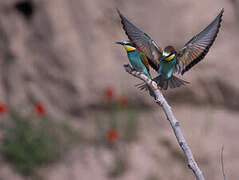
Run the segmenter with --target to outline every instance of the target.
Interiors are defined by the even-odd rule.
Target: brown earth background
[[[26,17],[14,8],[18,0],[0,0],[0,100],[13,107],[21,103],[29,104],[39,101],[44,105],[51,116],[60,121],[66,121],[73,126],[91,134],[93,121],[96,113],[102,112],[107,115],[107,111],[102,105],[104,101],[103,90],[109,86],[114,87],[117,93],[127,95],[129,103],[143,107],[138,118],[140,132],[136,141],[125,146],[128,151],[124,154],[129,163],[126,171],[117,177],[108,177],[106,172],[110,165],[111,150],[104,149],[95,156],[95,148],[90,144],[79,144],[59,162],[38,169],[45,179],[54,180],[76,179],[87,180],[95,179],[100,180],[110,179],[135,180],[177,179],[182,180],[194,179],[193,175],[188,168],[168,122],[162,111],[147,94],[136,89],[134,85],[140,82],[124,71],[122,65],[128,62],[124,49],[114,44],[115,41],[127,40],[123,31],[116,11],[117,7],[135,24],[150,35],[163,47],[169,44],[180,48],[194,35],[204,28],[219,12],[221,8],[225,9],[222,25],[218,37],[205,59],[182,77],[191,83],[188,86],[168,91],[164,93],[172,107],[198,163],[207,179],[222,179],[220,159],[220,150],[223,144],[225,148],[224,157],[227,178],[231,180],[239,177],[239,83],[239,50],[239,0],[203,0],[199,1],[185,0],[93,0],[33,0],[34,10],[31,17]],[[0,179],[17,180],[25,179],[13,170],[9,164],[2,160],[0,164]],[[105,167],[97,160],[96,156],[100,156],[107,162]]]

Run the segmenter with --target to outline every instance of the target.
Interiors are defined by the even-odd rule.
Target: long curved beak
[[[117,44],[124,45],[124,43],[122,42],[114,42]]]

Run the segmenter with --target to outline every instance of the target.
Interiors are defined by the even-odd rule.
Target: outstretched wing
[[[162,52],[162,50],[157,46],[156,42],[151,39],[151,37],[142,31],[133,24],[117,9],[119,15],[121,19],[121,22],[123,26],[123,28],[130,41],[136,45],[138,49],[144,53],[148,58],[152,60],[155,65],[157,65]]]
[[[220,24],[222,20],[224,9],[222,9],[218,15],[205,29],[195,36],[188,42],[185,45],[178,53],[177,57],[178,61],[177,68],[178,73],[181,73],[182,75],[203,59],[208,52],[213,43],[214,42],[218,32],[219,32]]]

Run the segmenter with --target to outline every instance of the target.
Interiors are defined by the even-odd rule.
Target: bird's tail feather
[[[179,87],[183,85],[189,84],[190,83],[186,81],[175,76],[173,76],[169,79],[167,79],[165,80],[160,74],[159,76],[155,77],[157,78],[151,79],[156,82],[159,87],[164,90],[167,90],[169,86],[169,88],[175,88]],[[143,83],[135,85],[141,90],[148,90],[148,85]]]
[[[171,76],[173,77],[168,80],[169,83],[168,84],[170,88],[175,88],[186,85],[187,84],[189,84],[189,82],[179,78],[175,76]]]
[[[153,91],[148,85],[144,83],[142,83],[134,85],[140,90],[143,91],[148,91],[149,89],[149,92],[150,96],[154,97],[155,100],[156,98],[156,97]]]

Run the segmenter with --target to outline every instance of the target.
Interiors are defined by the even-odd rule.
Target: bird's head
[[[163,51],[162,56],[163,54],[162,59],[166,61],[170,61],[174,59],[176,55],[176,51],[175,51],[174,47],[170,46],[167,46]]]
[[[116,42],[116,44],[118,44],[123,45],[123,46],[127,52],[135,51],[136,50],[136,46],[135,48],[134,45],[129,41],[124,41],[122,42]]]

